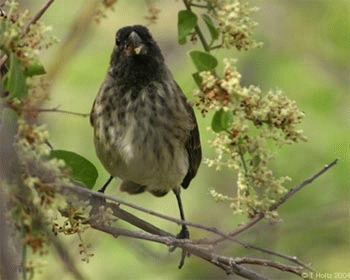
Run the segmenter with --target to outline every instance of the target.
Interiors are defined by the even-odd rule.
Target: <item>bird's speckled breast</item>
[[[143,87],[136,90],[126,89],[122,86],[114,85],[109,80],[110,88],[101,88],[93,108],[94,138],[97,154],[104,166],[111,175],[146,186],[148,190],[169,190],[180,185],[188,170],[188,154],[185,148],[186,137],[193,128],[194,124],[183,103],[177,99],[180,95],[172,94],[173,90],[178,90],[176,83],[166,84],[152,82]],[[177,108],[171,111],[170,108]]]

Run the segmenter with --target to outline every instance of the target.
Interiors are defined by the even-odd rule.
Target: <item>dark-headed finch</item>
[[[159,47],[146,27],[139,25],[123,27],[116,34],[115,46],[113,50],[108,71],[96,98],[91,113],[91,123],[94,129],[94,141],[97,155],[105,168],[112,177],[119,177],[122,181],[120,189],[133,195],[147,191],[158,197],[163,196],[171,190],[175,193],[180,211],[181,219],[185,221],[180,195],[181,186],[186,189],[196,174],[201,161],[201,148],[198,127],[193,110],[165,63],[164,58]],[[182,225],[178,238],[189,238],[189,233],[186,225]],[[107,184],[99,191],[104,192]]]

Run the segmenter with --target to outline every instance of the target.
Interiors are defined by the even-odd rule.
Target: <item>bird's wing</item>
[[[188,153],[189,161],[189,166],[188,171],[182,182],[182,187],[186,189],[189,186],[190,182],[195,176],[199,167],[202,157],[201,145],[200,141],[200,137],[199,133],[198,126],[196,119],[192,106],[189,104],[184,95],[184,101],[186,105],[187,109],[194,124],[193,128],[190,132],[190,134],[185,144],[185,147]]]
[[[92,110],[91,108],[90,115],[90,122],[91,126],[94,126],[94,110],[96,99],[95,99],[93,103]]]

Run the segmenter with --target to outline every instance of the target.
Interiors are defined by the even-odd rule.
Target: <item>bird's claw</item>
[[[188,230],[187,227],[183,227],[179,233],[176,236],[177,239],[189,239],[190,235]],[[182,249],[181,258],[178,268],[181,269],[183,266],[185,262],[185,258],[190,255],[189,254],[186,250]],[[169,249],[170,252],[173,252],[177,247],[176,245]]]
[[[181,231],[176,235],[176,238],[179,239],[189,239],[190,237],[189,231],[187,227],[182,227]]]

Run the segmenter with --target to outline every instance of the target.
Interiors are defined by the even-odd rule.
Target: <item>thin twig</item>
[[[21,108],[21,110],[26,112],[43,113],[48,113],[46,112],[53,113],[60,113],[73,115],[83,117],[88,117],[91,115],[88,113],[80,113],[72,111],[64,110],[59,109],[60,106],[53,108],[39,108],[33,107],[25,108]],[[5,107],[10,108],[16,111],[17,110],[19,110],[19,107],[9,103],[10,102],[1,102],[0,100],[0,105],[4,106]]]
[[[277,262],[265,259],[254,258],[248,257],[244,257],[240,258],[235,258],[233,259],[236,264],[250,264],[263,266],[270,267],[283,271],[287,271],[298,275],[301,276],[302,271],[304,267],[297,266],[293,266],[287,265]]]
[[[25,28],[23,32],[20,37],[21,38],[23,38],[30,30],[31,26],[37,22],[42,16],[54,1],[55,0],[48,0],[40,9],[28,23]]]
[[[307,185],[310,184],[316,179],[326,172],[338,162],[338,158],[334,160],[329,164],[324,166],[320,171],[304,181],[296,187],[291,189],[282,197],[275,203],[269,207],[269,211],[273,211],[275,210],[287,200],[297,192],[299,191]]]
[[[263,252],[267,254],[277,256],[281,258],[289,261],[293,263],[297,264],[306,269],[310,271],[314,271],[309,264],[307,264],[299,259],[295,256],[292,256],[278,252],[263,248],[254,245],[248,244],[246,244],[245,248],[250,249],[252,249]]]
[[[238,244],[242,246],[247,249],[250,249],[262,252],[273,256],[277,256],[281,258],[289,261],[293,263],[297,264],[310,271],[314,271],[313,270],[309,265],[304,262],[300,260],[295,256],[292,256],[288,255],[278,252],[274,251],[261,247],[250,244],[236,239],[230,238],[228,240]],[[223,239],[216,239],[217,242],[213,242],[213,238],[204,238],[202,239],[193,239],[192,242],[194,244],[199,244],[216,245],[221,242],[225,240]],[[256,223],[257,222],[261,220],[256,219]]]
[[[293,188],[287,193],[279,200],[275,203],[269,207],[269,211],[274,211],[279,207],[297,192],[303,188],[307,185],[312,183],[316,179],[322,175],[326,172],[337,163],[338,159],[335,159],[329,164],[325,166],[318,172],[307,179],[297,186]],[[287,255],[262,248],[254,246],[255,245],[246,244],[246,248],[249,248],[261,251],[270,254],[275,255],[288,260],[299,265],[300,265],[309,270],[312,270],[311,267],[300,260],[296,257]],[[249,229],[259,222],[265,217],[265,213],[258,213],[253,219],[237,228],[236,230],[226,234],[231,237],[230,240],[232,240],[232,237],[235,237]],[[219,238],[211,239],[207,238],[195,241],[198,243],[217,244],[226,240],[225,238],[221,237]]]
[[[197,33],[200,40],[206,52],[210,52],[210,47],[205,38],[201,30],[198,25],[197,23],[195,27],[195,32]],[[191,7],[187,0],[183,0],[183,2],[185,6],[188,11],[191,11]]]
[[[230,236],[236,236],[247,230],[252,227],[265,217],[265,214],[263,213],[258,213],[256,216],[247,223],[240,226],[234,231],[229,233]],[[223,240],[224,239],[220,240],[223,241]]]
[[[86,279],[81,273],[76,266],[77,265],[75,260],[70,256],[69,252],[62,242],[54,236],[52,232],[48,232],[46,229],[48,228],[42,228],[46,230],[46,236],[48,236],[50,241],[50,244],[52,244],[60,258],[66,270],[67,271],[71,273],[76,280],[81,280]]]
[[[209,49],[212,50],[218,49],[223,47],[223,44],[218,44],[220,45],[213,46]]]
[[[53,112],[67,114],[79,116],[83,117],[87,117],[91,115],[88,113],[80,113],[66,110],[62,110],[57,108],[52,108],[50,109],[37,109],[38,112],[42,113],[49,112]]]
[[[246,163],[244,157],[244,153],[243,153],[241,145],[239,143],[237,144],[238,148],[238,152],[241,159],[241,160],[245,174],[245,176],[248,176],[248,171]]]
[[[274,211],[290,198],[292,196],[297,192],[309,184],[310,184],[316,179],[326,172],[337,163],[338,159],[336,159],[329,164],[325,166],[318,172],[307,179],[297,186],[291,189],[282,197],[276,202],[270,206],[268,210],[270,211]],[[238,235],[252,227],[266,216],[262,212],[257,214],[252,220],[236,229],[236,230],[229,233],[227,234],[231,237],[234,237]],[[220,239],[213,240],[213,243],[217,243],[225,240],[224,238],[220,238]]]

